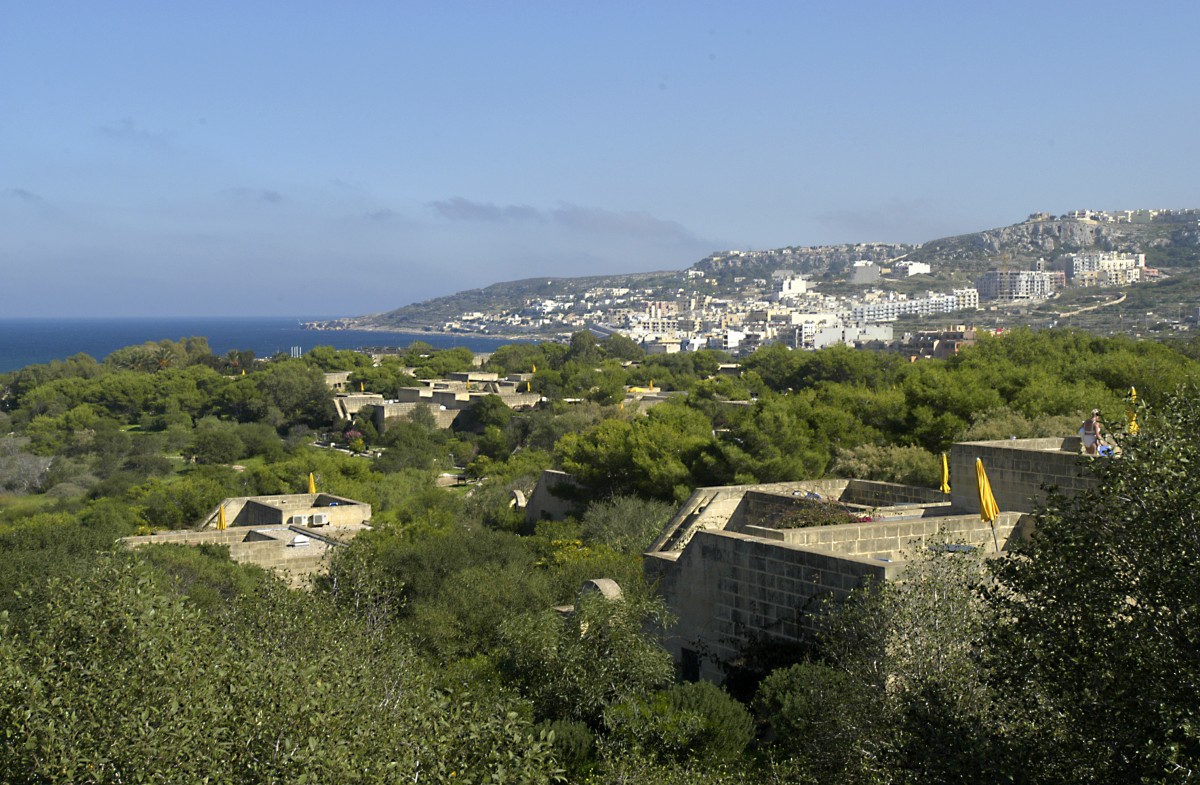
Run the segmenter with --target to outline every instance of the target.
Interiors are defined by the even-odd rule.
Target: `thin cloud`
[[[275,190],[244,187],[234,187],[236,188],[225,189],[222,193],[233,196],[240,199],[250,199],[265,202],[271,204],[281,204],[284,200],[284,196]]]
[[[603,234],[637,237],[649,239],[662,239],[690,243],[701,242],[700,238],[677,222],[660,219],[648,213],[636,211],[621,212],[595,208],[587,208],[570,205],[565,205],[549,212],[553,222],[568,228]]]
[[[376,222],[391,222],[403,217],[394,210],[384,208],[366,213],[365,216],[368,220]]]
[[[826,211],[815,216],[819,223],[834,230],[839,235],[858,239],[853,241],[898,242],[919,243],[954,233],[954,220],[946,215],[946,211],[926,200],[896,201],[885,206],[863,209],[837,209]]]
[[[37,194],[22,188],[10,188],[5,190],[5,194],[20,201],[32,204],[43,203],[44,199]]]
[[[132,118],[123,118],[118,123],[99,126],[96,130],[97,134],[103,138],[115,141],[143,144],[164,145],[173,139],[174,133],[167,131],[151,131],[142,127]]]
[[[544,210],[525,205],[500,205],[476,202],[460,197],[427,203],[441,217],[454,221],[501,223],[517,222],[550,224],[571,230],[603,235],[672,241],[693,244],[704,244],[704,240],[677,222],[660,219],[646,212],[634,211],[619,211],[565,204],[553,209]]]
[[[443,218],[454,221],[502,222],[517,221],[544,221],[545,219],[541,212],[531,206],[517,205],[500,206],[490,203],[475,202],[461,197],[454,197],[448,200],[430,202],[428,205]]]

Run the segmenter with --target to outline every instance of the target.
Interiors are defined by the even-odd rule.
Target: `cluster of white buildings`
[[[949,294],[931,292],[915,299],[895,292],[870,290],[860,297],[832,297],[811,290],[808,281],[791,271],[778,271],[771,277],[771,295],[741,300],[694,296],[680,302],[648,302],[640,309],[625,308],[612,311],[601,324],[631,337],[652,352],[670,352],[709,348],[732,352],[748,352],[766,343],[781,342],[796,348],[817,349],[837,343],[855,344],[892,341],[892,322],[904,315],[930,316],[979,307],[979,293],[973,288],[956,289]],[[918,265],[916,272],[900,271],[905,276],[925,271]]]
[[[529,301],[521,307],[496,313],[470,312],[442,326],[447,331],[490,333],[572,332],[591,327],[623,333],[655,353],[714,348],[732,352],[748,352],[767,342],[783,342],[797,348],[820,348],[836,343],[860,343],[892,340],[891,324],[904,316],[933,317],[979,308],[982,301],[1017,302],[1044,300],[1066,286],[1124,286],[1157,276],[1159,272],[1145,266],[1145,255],[1115,252],[1066,253],[1052,263],[1040,260],[1027,270],[992,270],[980,276],[971,286],[913,296],[873,287],[883,274],[901,279],[933,272],[928,263],[895,258],[887,261],[890,270],[867,258],[847,265],[847,280],[866,288],[856,296],[830,296],[814,291],[809,281],[790,269],[779,269],[768,280],[733,278],[735,285],[747,281],[744,291],[728,298],[706,293],[706,271],[694,268],[685,271],[689,289],[595,287],[582,292]],[[1200,210],[1139,210],[1118,212],[1074,211],[1063,219],[1138,223],[1200,221]],[[735,262],[748,252],[731,251],[711,257],[714,263]],[[772,261],[789,262],[792,249],[768,252]],[[1030,222],[1054,219],[1047,213],[1030,215]]]
[[[828,296],[813,290],[808,280],[791,270],[779,270],[768,280],[755,280],[744,298],[724,298],[697,292],[599,287],[576,294],[530,301],[521,308],[496,314],[466,313],[443,326],[446,330],[501,333],[508,329],[557,329],[565,332],[596,326],[629,336],[651,352],[664,353],[712,348],[733,352],[749,352],[763,344],[779,341],[797,348],[816,349],[838,343],[857,344],[892,340],[892,322],[905,315],[932,316],[979,307],[980,293],[974,288],[956,289],[948,293],[929,292],[919,298],[872,288],[855,297]],[[906,277],[931,271],[925,263],[900,263],[893,268],[893,274]],[[690,279],[704,279],[703,271],[688,270]]]
[[[1164,223],[1200,223],[1200,209],[1171,210],[1167,209],[1139,209],[1135,210],[1103,211],[1099,210],[1075,210],[1062,215],[1063,219],[1086,221],[1098,223],[1120,223],[1141,224]],[[1045,213],[1036,213],[1030,216],[1030,220],[1051,220],[1052,216]]]
[[[980,299],[1013,302],[1046,299],[1065,286],[1084,287],[1114,287],[1125,286],[1158,276],[1158,271],[1145,265],[1145,255],[1117,252],[1092,252],[1086,253],[1064,254],[1052,266],[1040,259],[1032,270],[991,270],[975,281]]]
[[[1073,286],[1123,286],[1140,282],[1147,275],[1144,254],[1101,253],[1085,253],[1065,255],[1062,259],[1063,269]]]

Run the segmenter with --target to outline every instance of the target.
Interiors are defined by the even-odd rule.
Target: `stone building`
[[[1071,495],[1094,483],[1079,454],[1078,437],[956,444],[950,456],[952,494],[948,497],[935,490],[875,482],[842,479],[696,489],[646,555],[645,571],[679,621],[664,641],[685,678],[722,682],[730,666],[756,643],[803,645],[815,628],[816,612],[827,599],[839,600],[863,585],[900,578],[912,549],[950,547],[1005,551],[1014,538],[1026,536],[1032,523],[1028,516],[1048,483]],[[993,528],[980,519],[974,467],[976,457],[982,459],[1002,513]],[[817,501],[840,507],[852,522],[819,526],[795,525],[803,507]]]
[[[494,395],[512,409],[530,408],[540,402],[541,395],[530,390],[532,374],[512,374],[502,379],[497,374],[472,371],[452,373],[445,379],[423,381],[422,386],[400,388],[395,399],[369,406],[374,425],[380,433],[385,431],[389,420],[408,416],[419,407],[428,409],[439,427],[449,428],[464,411],[481,398]]]
[[[150,544],[223,545],[229,548],[231,558],[240,563],[248,563],[272,570],[296,587],[304,586],[312,575],[326,569],[330,549],[344,544],[369,527],[371,505],[347,498],[323,493],[226,498],[192,529],[123,538],[125,547],[135,548]],[[227,528],[217,528],[223,510]]]

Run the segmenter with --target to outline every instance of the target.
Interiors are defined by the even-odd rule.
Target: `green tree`
[[[340,350],[327,346],[317,346],[304,354],[304,360],[325,372],[346,371],[353,371],[372,367],[373,362],[370,356],[353,350]]]
[[[668,616],[660,600],[636,596],[614,601],[596,593],[581,595],[570,618],[565,619],[550,609],[510,619],[501,630],[504,642],[502,666],[505,673],[533,703],[540,718],[579,720],[596,729],[601,728],[603,712],[608,706],[665,686],[674,671],[669,656],[649,630],[666,624]]]
[[[711,421],[699,410],[674,402],[667,402],[652,408],[647,415],[633,420],[609,419],[580,434],[567,433],[556,446],[556,452],[565,471],[574,475],[597,496],[632,493],[648,497],[679,500],[690,492],[693,472],[715,446]]]
[[[486,395],[475,400],[455,422],[455,429],[460,430],[482,431],[489,426],[502,429],[506,426],[513,416],[513,410],[497,395]]]
[[[242,457],[245,451],[245,446],[235,424],[219,421],[215,419],[209,419],[201,422],[195,430],[189,452],[199,464],[224,464],[231,463]]]
[[[390,635],[368,627],[315,595],[290,593],[274,584],[263,584],[251,594],[239,595],[218,615],[192,605],[163,576],[132,557],[110,559],[84,579],[58,581],[44,610],[23,619],[19,635],[8,615],[0,618],[0,770],[10,783],[141,782],[383,782],[387,781],[548,782],[555,776],[549,748],[510,701],[498,696],[486,704],[465,693],[446,695],[422,663]]]
[[[632,496],[615,496],[605,500],[594,502],[587,509],[582,520],[583,537],[588,543],[603,544],[625,553],[640,553],[646,550],[661,533],[675,511],[675,505],[657,500],[648,500]]]
[[[911,554],[903,581],[861,588],[842,604],[829,606],[818,639],[820,659],[773,672],[761,683],[755,704],[774,732],[777,752],[794,759],[819,782],[877,783],[892,782],[967,782],[987,769],[988,734],[995,726],[992,714],[992,693],[977,654],[977,646],[991,617],[977,590],[982,578],[982,559],[979,555],[937,549]],[[945,755],[945,739],[954,738],[956,755]]]
[[[541,345],[530,343],[513,343],[498,348],[488,359],[484,366],[485,370],[496,372],[505,375],[515,373],[531,373],[535,367],[539,369],[550,369],[550,364]]]
[[[274,410],[274,415],[280,422],[270,423],[278,426],[287,423],[301,423],[314,427],[331,425],[335,419],[332,395],[326,385],[321,371],[300,361],[284,360],[271,362],[266,369],[257,372],[250,377],[262,395]]]
[[[645,350],[630,338],[620,333],[613,333],[598,343],[607,357],[635,361],[643,359],[646,355]]]
[[[596,339],[594,334],[586,330],[574,333],[571,337],[569,347],[565,360],[569,362],[575,362],[583,365],[598,364],[604,357],[604,353]]]
[[[714,764],[733,762],[740,756],[753,737],[754,721],[747,709],[715,685],[707,682],[698,682],[675,685],[667,689],[631,699],[611,706],[604,713],[605,727],[622,750],[620,754],[632,753],[651,756],[665,762],[680,762],[691,759]]]
[[[1181,391],[1145,416],[1140,435],[1123,439],[1120,459],[1092,462],[1100,485],[1070,499],[1055,498],[1036,515],[1037,533],[1015,558],[997,561],[992,568],[998,622],[988,636],[997,689],[1013,698],[1007,704],[1016,729],[1007,759],[1011,771],[1038,782],[1186,781],[1200,765],[1200,724],[1196,720],[1200,697],[1200,537],[1200,488],[1194,468],[1200,464],[1200,407],[1194,388]]]

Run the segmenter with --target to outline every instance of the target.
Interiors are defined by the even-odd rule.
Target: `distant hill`
[[[1146,253],[1147,265],[1180,272],[1200,267],[1200,227],[1195,210],[1179,211],[1155,223],[1118,223],[1038,215],[1015,225],[929,241],[919,245],[872,243],[780,248],[767,250],[714,252],[684,270],[567,278],[536,278],[500,283],[344,321],[345,326],[414,329],[440,325],[467,312],[521,307],[524,303],[598,287],[655,289],[666,297],[694,288],[695,273],[703,273],[711,293],[730,294],[753,288],[777,270],[793,270],[819,281],[838,282],[853,262],[866,259],[882,264],[904,260],[929,262],[935,269],[934,280],[960,281],[1001,265],[1023,269],[1039,258],[1051,260],[1063,254],[1090,250]]]
[[[409,305],[386,313],[365,316],[343,321],[348,326],[375,327],[402,329],[410,329],[439,325],[466,312],[516,307],[528,300],[540,300],[564,294],[582,292],[595,287],[668,287],[683,274],[669,271],[618,275],[577,277],[541,277],[494,284],[483,288],[462,291],[454,294]]]

